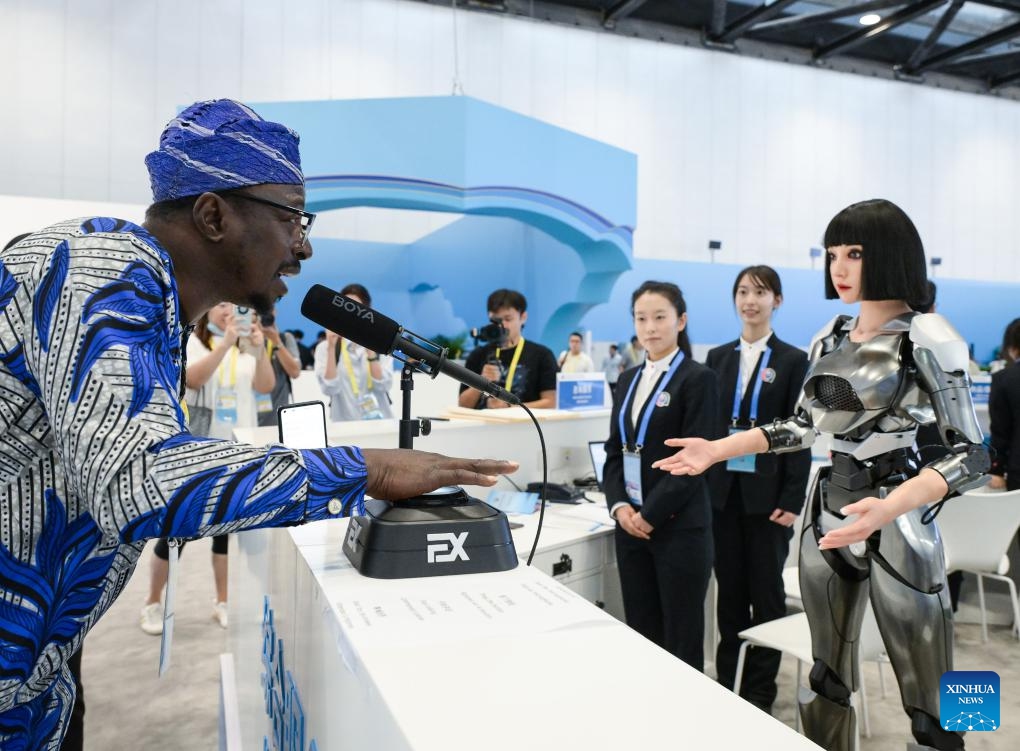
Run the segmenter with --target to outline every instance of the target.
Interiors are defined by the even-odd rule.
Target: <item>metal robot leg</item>
[[[953,630],[941,539],[934,524],[921,525],[922,508],[902,516],[881,530],[878,546],[871,545],[872,562],[871,599],[879,629],[899,683],[904,709],[911,718],[911,731],[918,745],[910,744],[907,748],[957,751],[965,746],[961,734],[942,729],[939,724],[940,680],[943,673],[953,668]]]
[[[814,665],[810,674],[810,689],[802,689],[798,698],[806,737],[829,751],[852,751],[856,745],[857,719],[849,698],[859,685],[858,662],[859,637],[869,589],[868,561],[852,555],[847,550],[819,551],[817,541],[835,519],[824,507],[825,478],[820,477],[810,495],[811,524],[805,526],[801,539],[800,568],[801,594],[811,630]]]

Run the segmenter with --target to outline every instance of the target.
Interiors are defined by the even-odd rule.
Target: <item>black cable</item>
[[[527,560],[526,565],[530,566],[536,551],[543,525],[546,502],[547,485],[547,473],[548,467],[546,446],[541,428],[537,419],[530,409],[522,403],[521,406],[529,416],[533,422],[538,432],[541,447],[543,475],[540,497],[540,511],[538,524],[533,544]]]
[[[502,479],[504,479],[508,482],[514,487],[517,492],[524,492],[522,488],[507,475],[501,475]]]

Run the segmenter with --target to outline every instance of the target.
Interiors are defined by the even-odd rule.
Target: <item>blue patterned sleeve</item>
[[[190,435],[177,395],[182,367],[174,283],[165,262],[137,241],[111,242],[108,235],[92,247],[88,238],[56,249],[32,293],[32,325],[25,334],[26,368],[34,374],[63,470],[61,493],[80,498],[106,532],[128,542],[159,536],[198,537],[258,527],[293,525],[361,509],[366,482],[365,461],[357,447],[298,452],[281,446],[259,447]]]
[[[305,521],[312,521],[336,516],[337,505],[329,503],[334,499],[339,500],[341,512],[345,515],[364,514],[364,496],[367,479],[367,470],[361,451],[356,447],[337,447],[326,449],[301,450],[307,475],[308,494],[305,513]]]
[[[261,448],[234,442],[209,439],[195,439],[186,433],[151,446],[149,452],[156,456],[150,477],[166,500],[128,521],[119,532],[126,542],[162,536],[190,538],[264,527],[289,526],[362,512],[367,473],[361,450],[355,447],[339,447],[317,450],[296,450],[277,445]]]

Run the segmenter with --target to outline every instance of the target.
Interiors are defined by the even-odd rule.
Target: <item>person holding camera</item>
[[[469,355],[465,364],[467,368],[500,385],[520,398],[525,405],[532,408],[554,408],[557,367],[555,356],[546,346],[524,339],[523,328],[527,320],[527,302],[524,295],[514,290],[498,289],[488,296],[487,308],[491,324],[479,330],[479,339],[487,344],[475,348]],[[458,406],[479,409],[505,408],[509,406],[506,402],[484,395],[478,390],[461,385]]]
[[[302,369],[297,340],[289,331],[280,332],[276,324],[275,307],[272,312],[259,317],[259,327],[264,337],[267,354],[276,381],[269,395],[260,394],[256,396],[258,427],[278,425],[278,409],[291,403],[293,391],[291,380],[299,377]]]
[[[188,340],[185,403],[188,407],[190,432],[195,435],[231,440],[234,428],[248,428],[257,426],[257,399],[262,396],[268,397],[274,390],[275,378],[262,331],[253,319],[251,309],[222,301],[200,319]],[[156,544],[150,574],[150,588],[147,600],[140,613],[140,627],[146,634],[159,635],[163,630],[162,592],[167,582],[169,569],[169,543],[167,537],[160,537]],[[212,616],[222,628],[227,628],[228,535],[216,535],[212,543],[212,563],[216,593]]]
[[[322,393],[330,398],[330,420],[335,421],[344,421],[378,419],[390,419],[394,417],[389,394],[393,379],[393,370],[391,357],[382,356],[340,336],[332,331],[327,331],[324,339],[315,349],[315,371]],[[353,283],[345,286],[339,293],[369,308],[372,303],[371,294],[362,284]]]

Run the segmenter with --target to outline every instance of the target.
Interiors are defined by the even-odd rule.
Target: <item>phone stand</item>
[[[374,499],[366,501],[366,515],[352,517],[343,544],[343,552],[359,572],[368,577],[392,579],[501,571],[516,568],[518,560],[506,514],[470,496],[461,487],[444,487],[430,493],[396,503]],[[402,411],[399,433],[399,448],[412,448],[415,436],[428,435],[430,428],[428,420],[411,419],[411,392],[413,388],[413,370],[405,365],[401,375]]]

